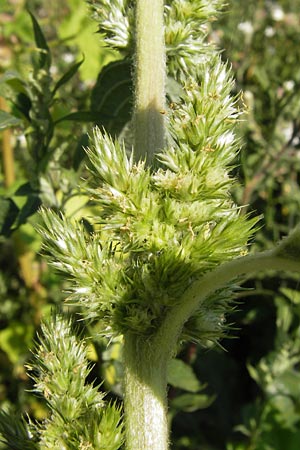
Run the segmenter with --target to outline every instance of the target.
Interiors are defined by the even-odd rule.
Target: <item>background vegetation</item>
[[[39,328],[40,318],[62,303],[69,284],[47,267],[40,255],[40,239],[33,229],[38,220],[35,214],[41,203],[73,216],[79,213],[85,217],[92,206],[78,189],[78,180],[86,174],[82,146],[87,144],[89,132],[93,124],[103,125],[112,133],[119,136],[128,118],[131,91],[129,66],[119,55],[104,48],[86,3],[82,0],[46,1],[0,0],[0,74],[1,116],[1,137],[2,155],[0,181],[0,297],[0,403],[2,408],[20,410],[39,420],[47,414],[43,401],[27,392],[32,387],[24,366],[31,358],[29,350]],[[240,293],[239,308],[227,320],[234,323],[231,333],[235,338],[222,341],[223,348],[204,350],[191,344],[182,350],[180,363],[173,369],[169,391],[174,449],[241,450],[298,449],[300,442],[300,305],[299,280],[295,278],[278,279],[272,273],[267,277],[249,279]],[[239,130],[244,143],[236,169],[243,185],[234,192],[238,204],[248,204],[248,210],[263,215],[255,244],[260,250],[268,248],[300,221],[299,160],[300,134],[300,1],[230,0],[221,20],[212,25],[209,37],[225,50],[223,54],[232,64],[236,80],[236,91],[242,90],[244,102],[248,110]],[[114,342],[108,347],[99,339],[90,344],[90,358],[95,364],[90,377],[101,377],[113,397],[121,395],[120,374],[120,342]],[[31,18],[26,8],[32,12],[43,30],[42,35],[35,19]],[[90,223],[85,219],[84,224],[89,232]]]

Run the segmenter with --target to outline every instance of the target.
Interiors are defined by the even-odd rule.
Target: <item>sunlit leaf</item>
[[[176,409],[187,412],[192,412],[196,411],[200,409],[205,409],[209,407],[215,400],[215,396],[210,396],[203,394],[184,394],[174,398],[171,403],[171,406]]]
[[[168,383],[174,387],[182,389],[191,392],[198,392],[202,387],[193,370],[192,367],[185,363],[181,360],[177,359],[172,359],[168,366]]]
[[[27,93],[25,83],[24,81],[18,72],[14,71],[6,71],[0,79],[0,84],[5,84],[9,86],[15,93],[21,93],[25,94]]]
[[[4,129],[16,126],[20,126],[22,124],[22,120],[7,112],[2,110],[0,110],[0,130],[4,130]]]
[[[68,82],[77,72],[79,68],[82,64],[84,60],[84,57],[82,60],[72,66],[57,82],[52,92],[52,96],[54,96],[57,90],[62,86]]]

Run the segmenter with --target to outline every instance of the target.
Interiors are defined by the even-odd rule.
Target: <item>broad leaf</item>
[[[101,70],[91,96],[91,109],[98,112],[97,125],[104,126],[109,133],[117,135],[121,132],[126,123],[128,123],[131,117],[132,101],[132,93],[133,89],[131,73],[132,69],[130,60],[127,59],[110,63]]]
[[[27,94],[26,85],[24,81],[18,73],[14,71],[6,71],[0,79],[0,84],[4,84],[9,86],[16,94],[20,93]]]
[[[177,409],[181,411],[189,412],[193,412],[201,409],[205,409],[209,407],[215,400],[215,396],[210,396],[203,394],[197,394],[187,393],[174,398],[171,402],[171,407]]]
[[[192,369],[189,365],[178,359],[172,359],[168,366],[168,376],[167,374],[168,383],[174,387],[182,389],[191,392],[197,392],[203,388],[200,383]]]
[[[4,129],[16,126],[20,126],[22,124],[22,120],[7,112],[2,110],[0,110],[0,130],[4,130]]]

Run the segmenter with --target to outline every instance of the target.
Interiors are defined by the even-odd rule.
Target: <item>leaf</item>
[[[258,371],[255,367],[250,364],[247,364],[247,368],[250,375],[253,380],[258,384],[262,383],[261,382],[260,376]]]
[[[19,93],[17,97],[17,101],[14,103],[14,107],[25,116],[28,121],[30,121],[30,112],[32,105],[31,99],[25,94],[21,93]]]
[[[17,190],[14,192],[14,196],[28,196],[33,194],[37,194],[37,191],[33,189],[29,181],[19,186]]]
[[[0,84],[5,84],[9,86],[14,92],[26,94],[27,93],[26,89],[26,85],[24,81],[18,73],[14,71],[8,71],[4,73],[4,74],[0,79]]]
[[[34,194],[33,195],[29,195],[24,206],[21,209],[17,218],[16,227],[18,227],[26,222],[28,218],[29,217],[35,213],[41,205],[41,200],[38,195]]]
[[[254,68],[253,73],[253,78],[257,81],[259,85],[264,91],[268,91],[268,89],[270,85],[270,80],[266,70],[265,67],[256,65]]]
[[[292,289],[282,287],[284,288],[280,288],[280,291],[293,303],[298,305],[300,302],[300,292],[297,290]]]
[[[184,92],[183,89],[179,83],[173,78],[169,76],[168,75],[166,82],[166,90],[167,96],[171,102],[178,102],[182,96]]]
[[[28,12],[31,18],[33,27],[35,42],[37,47],[41,50],[39,60],[39,68],[49,68],[51,64],[51,55],[50,50],[47,43],[44,35],[41,28],[40,27],[38,22],[33,14],[29,11]]]
[[[5,198],[4,197],[0,198],[0,235],[9,236],[12,230],[11,228],[14,223],[19,212],[19,209],[13,200],[9,198]]]
[[[82,60],[72,66],[57,82],[52,92],[52,96],[54,96],[57,90],[62,86],[68,82],[77,72],[79,68],[82,64],[84,60],[84,57]]]
[[[20,126],[22,124],[22,120],[7,112],[2,110],[0,110],[0,130],[4,130],[4,129],[16,126]]]
[[[132,101],[132,95],[133,87],[131,73],[131,62],[128,58],[123,60],[111,62],[103,68],[99,75],[96,83],[91,95],[91,107],[92,111],[98,111],[97,126],[104,126],[109,133],[117,135],[121,132],[126,123],[128,123],[131,117]]]
[[[99,118],[100,113],[93,111],[76,111],[78,112],[71,113],[56,120],[54,123],[55,124],[65,121],[69,121],[90,122],[96,122]]]
[[[200,384],[200,383],[195,374],[192,368],[181,360],[177,359],[172,359],[168,366],[168,370],[167,377],[168,383],[174,387],[182,389],[191,392],[197,392],[205,387]]]
[[[86,153],[84,150],[88,145],[89,144],[89,140],[88,135],[85,133],[78,138],[73,158],[73,169],[77,172],[81,163],[84,159],[86,157]]]
[[[177,409],[181,411],[189,412],[193,412],[200,409],[204,409],[209,407],[215,400],[215,396],[210,396],[203,394],[184,394],[174,398],[171,402],[171,407]]]

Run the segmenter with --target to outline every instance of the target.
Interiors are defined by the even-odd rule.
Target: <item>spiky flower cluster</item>
[[[128,155],[123,145],[96,129],[94,133],[93,146],[87,150],[95,187],[88,191],[94,203],[92,219],[94,233],[88,235],[80,224],[47,211],[42,212],[45,225],[42,231],[45,249],[56,259],[53,263],[56,268],[66,273],[74,280],[69,298],[70,303],[81,305],[85,317],[102,323],[103,334],[109,336],[129,332],[148,336],[156,332],[170,309],[181,301],[182,294],[196,280],[221,263],[243,254],[256,221],[240,215],[230,196],[230,190],[234,182],[229,173],[238,150],[234,129],[240,115],[236,99],[231,97],[232,80],[227,67],[213,47],[204,43],[205,21],[213,19],[220,1],[175,1],[166,1],[166,29],[169,69],[181,85],[181,94],[176,103],[172,103],[167,113],[169,136],[167,149],[156,156],[156,162],[151,169],[142,161],[135,161],[134,154]],[[215,340],[222,334],[225,311],[229,309],[229,296],[219,294],[208,300],[186,325],[183,337],[204,342],[208,339]],[[97,0],[92,2],[94,10],[98,8],[100,27],[111,45],[114,38],[114,22],[125,23],[114,11],[126,17],[128,28],[131,17],[131,1],[120,0],[111,2]],[[124,32],[123,49],[132,38]],[[108,33],[107,20],[111,27]]]
[[[182,100],[170,112],[170,128],[172,132],[172,142],[166,150],[158,155],[159,167],[155,170],[146,167],[143,161],[134,162],[133,153],[128,157],[123,146],[98,129],[94,130],[94,146],[87,151],[92,167],[95,188],[89,190],[98,212],[93,218],[96,232],[88,236],[80,224],[46,211],[43,212],[45,227],[43,234],[45,246],[55,258],[55,267],[69,274],[75,282],[72,288],[71,301],[82,305],[84,313],[89,318],[102,321],[104,333],[110,334],[129,332],[148,335],[156,331],[170,308],[180,301],[182,294],[192,282],[217,265],[243,253],[255,221],[239,215],[239,209],[233,205],[229,192],[233,182],[228,172],[228,168],[236,156],[237,146],[233,131],[233,125],[239,115],[235,102],[230,96],[231,80],[224,65],[217,58],[209,65],[198,66],[197,77],[186,84]],[[219,334],[220,325],[220,302],[224,305],[223,298],[210,303],[209,322],[212,326],[210,337],[214,332]],[[196,340],[198,322],[198,335],[203,337],[203,310],[198,311],[198,321],[193,322],[192,338]]]
[[[99,25],[99,31],[104,37],[107,45],[120,51],[127,53],[131,51],[133,46],[133,35],[134,25],[133,4],[133,0],[87,0],[87,3],[90,5],[93,17]]]
[[[195,0],[173,0],[175,1],[167,0],[165,7],[165,34],[168,69],[169,73],[176,78],[190,74],[193,65],[202,64],[209,61],[210,52],[214,49],[213,45],[207,42],[208,26],[209,22],[214,21],[216,17],[216,11],[221,9],[224,3],[223,0]]]
[[[216,11],[221,9],[224,4],[224,0],[167,0],[165,3],[165,39],[169,73],[176,78],[184,73],[186,74],[190,73],[191,64],[196,64],[205,62],[209,60],[207,49],[213,50],[213,45],[208,43],[206,39],[208,31],[207,24],[216,19]],[[128,55],[133,53],[134,33],[133,0],[87,0],[90,5],[93,15],[99,26],[99,31],[104,37],[106,44]]]
[[[79,450],[80,449],[108,449],[115,450],[119,449],[123,441],[122,428],[120,424],[121,416],[119,409],[112,405],[105,404],[102,393],[94,386],[86,382],[91,369],[86,356],[86,344],[75,336],[70,322],[58,315],[42,325],[42,335],[35,354],[36,360],[33,369],[32,376],[35,382],[35,391],[44,396],[51,411],[51,415],[39,427],[38,431],[40,448]]]

